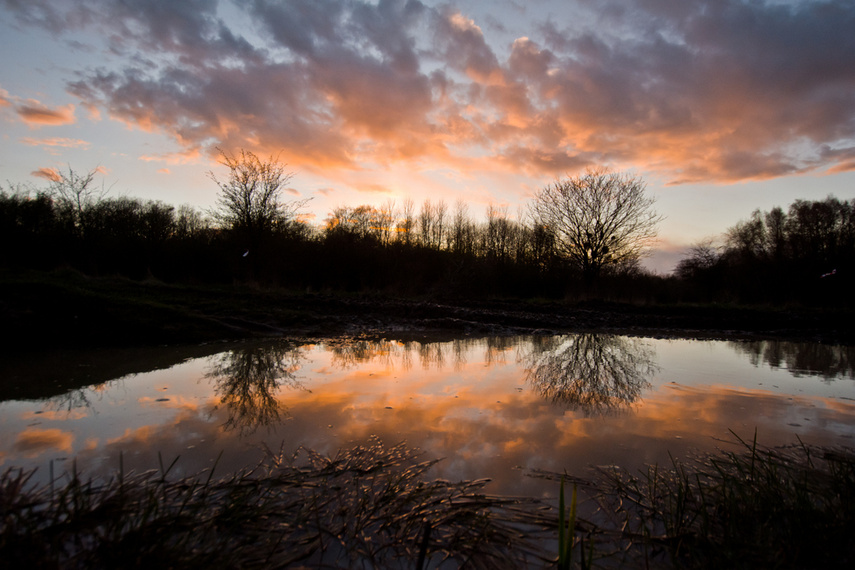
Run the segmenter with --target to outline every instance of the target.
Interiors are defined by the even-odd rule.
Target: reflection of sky
[[[38,402],[0,402],[0,462],[3,466],[38,467],[41,476],[46,478],[50,459],[59,473],[76,457],[79,469],[90,474],[116,471],[121,451],[126,470],[157,468],[159,452],[167,465],[178,455],[175,474],[189,474],[210,465],[222,451],[219,473],[254,464],[261,456],[260,445],[292,451],[302,444],[327,454],[365,441],[374,434],[390,445],[403,441],[424,451],[428,458],[445,457],[433,474],[450,480],[491,477],[498,492],[536,494],[542,492],[538,480],[523,476],[526,469],[566,470],[583,476],[587,465],[618,464],[633,469],[645,463],[669,463],[669,452],[678,457],[696,449],[711,449],[732,438],[729,429],[750,440],[756,428],[761,444],[772,445],[802,441],[822,445],[851,444],[855,423],[855,381],[849,378],[826,381],[817,376],[795,377],[786,370],[754,365],[724,343],[677,340],[641,340],[652,351],[657,366],[639,400],[609,414],[586,414],[584,410],[568,410],[543,399],[525,380],[525,370],[517,357],[526,353],[526,339],[497,355],[484,340],[428,345],[385,344],[379,356],[368,350],[348,359],[322,345],[306,346],[296,375],[304,389],[285,387],[275,395],[283,411],[279,425],[246,434],[221,429],[230,417],[205,375],[212,361],[198,358],[166,370],[140,374],[85,390],[76,399],[65,396]]]

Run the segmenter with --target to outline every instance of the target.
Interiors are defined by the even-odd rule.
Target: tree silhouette
[[[218,208],[214,213],[215,218],[226,226],[247,238],[249,247],[254,247],[266,236],[286,226],[293,221],[298,210],[309,200],[282,201],[282,194],[284,187],[293,176],[292,172],[286,172],[286,165],[272,156],[265,162],[252,152],[242,149],[235,156],[221,149],[221,158],[220,163],[229,169],[228,177],[224,180],[219,180],[212,171],[207,174],[219,186],[221,192],[217,202]]]
[[[536,222],[549,228],[552,232],[557,253],[580,269],[587,283],[594,282],[605,268],[634,266],[657,233],[656,225],[662,220],[653,210],[654,199],[645,195],[645,184],[640,178],[603,169],[591,169],[581,176],[556,181],[537,192],[531,210]]]
[[[59,171],[55,178],[49,183],[48,194],[56,201],[62,222],[76,235],[84,234],[87,223],[87,212],[106,195],[107,191],[103,186],[99,189],[95,185],[95,175],[99,172],[98,167],[80,175],[69,166],[66,172]]]

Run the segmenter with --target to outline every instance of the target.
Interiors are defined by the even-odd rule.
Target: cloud
[[[25,137],[19,141],[26,145],[35,146],[51,147],[72,148],[87,148],[91,145],[89,142],[79,139],[64,138],[60,137],[55,137],[40,139]]]
[[[855,148],[855,5],[847,1],[772,3],[723,0],[686,3],[669,0],[577,2],[569,6],[574,18],[546,20],[524,28],[515,21],[478,20],[452,5],[433,7],[414,0],[336,2],[332,0],[257,1],[229,7],[254,26],[251,33],[224,19],[216,3],[155,1],[139,4],[105,0],[80,0],[73,8],[43,1],[5,5],[20,23],[52,30],[111,30],[109,44],[120,64],[93,70],[80,70],[68,87],[88,110],[101,109],[130,127],[165,132],[184,148],[210,153],[215,146],[281,153],[284,160],[317,172],[336,168],[381,170],[400,162],[417,167],[426,162],[489,172],[520,172],[549,178],[596,164],[652,171],[674,183],[763,179],[820,169],[830,172],[852,169],[852,154],[827,150]],[[73,123],[74,108],[15,102],[22,117],[33,125]],[[498,45],[496,38],[519,32],[510,46]]]
[[[21,119],[31,127],[37,127],[45,125],[50,125],[55,126],[75,123],[74,112],[75,108],[74,104],[69,104],[61,107],[51,108],[36,100],[30,99],[23,104],[17,105],[16,110]]]
[[[4,89],[0,88],[0,107],[8,107],[13,105],[9,92]]]
[[[198,162],[202,155],[200,148],[190,148],[180,151],[146,155],[141,155],[138,159],[147,162],[165,162],[168,164],[185,164]]]
[[[47,167],[43,167],[31,172],[32,176],[45,179],[46,180],[54,182],[58,182],[61,181],[61,176],[56,168],[51,168]]]
[[[359,185],[358,189],[363,192],[374,193],[388,194],[392,195],[394,192],[386,186],[381,184],[369,184],[365,185]]]

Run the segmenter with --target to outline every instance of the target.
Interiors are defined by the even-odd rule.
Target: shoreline
[[[407,298],[376,293],[364,294],[298,292],[241,285],[202,285],[166,284],[152,280],[140,282],[116,277],[90,277],[68,270],[49,272],[16,272],[0,271],[0,320],[5,323],[3,351],[18,351],[30,348],[102,348],[157,345],[289,336],[355,336],[429,339],[479,335],[556,334],[593,331],[634,336],[709,339],[772,339],[841,344],[855,343],[852,311],[807,308],[749,307],[725,305],[639,305],[601,301],[565,302],[536,300]]]

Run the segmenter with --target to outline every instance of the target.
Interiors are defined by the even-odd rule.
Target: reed
[[[38,487],[31,483],[32,473],[9,468],[0,475],[0,560],[13,567],[98,568],[146,567],[193,568],[268,568],[273,567],[406,568],[470,567],[475,568],[847,568],[855,566],[855,452],[846,448],[820,448],[802,444],[766,449],[755,438],[751,442],[735,438],[735,450],[697,456],[665,467],[652,466],[636,474],[614,468],[597,468],[588,479],[544,471],[529,474],[559,481],[558,507],[533,498],[492,496],[483,492],[487,480],[451,482],[426,478],[436,460],[425,461],[403,444],[387,448],[377,441],[326,457],[304,447],[293,454],[268,450],[257,466],[232,474],[216,477],[215,466],[195,476],[176,478],[171,475],[178,458],[168,463],[159,457],[158,468],[142,473],[126,473],[121,455],[116,475],[105,480],[84,480],[75,464],[69,473]],[[573,482],[568,505],[564,487]]]
[[[598,469],[595,497],[599,506],[597,526],[617,546],[612,552],[623,552],[622,565],[639,567],[720,568],[847,568],[855,566],[855,543],[851,538],[855,523],[855,452],[846,448],[818,448],[799,443],[785,447],[768,448],[759,446],[756,438],[746,442],[734,435],[737,450],[699,456],[684,463],[673,460],[670,469],[651,467],[639,475],[613,469]]]
[[[421,461],[406,446],[385,447],[376,443],[326,457],[304,448],[294,454],[268,453],[258,467],[216,479],[210,471],[194,477],[170,479],[170,466],[161,460],[159,469],[137,474],[122,473],[104,482],[84,481],[76,471],[53,490],[27,486],[31,474],[9,469],[0,476],[0,559],[17,567],[106,568],[132,567],[211,568],[330,567],[363,568],[462,566],[478,568],[512,568],[547,564],[538,536],[551,528],[551,517],[532,499],[499,497],[483,494],[485,480],[456,483],[423,480],[426,471],[437,461]]]

